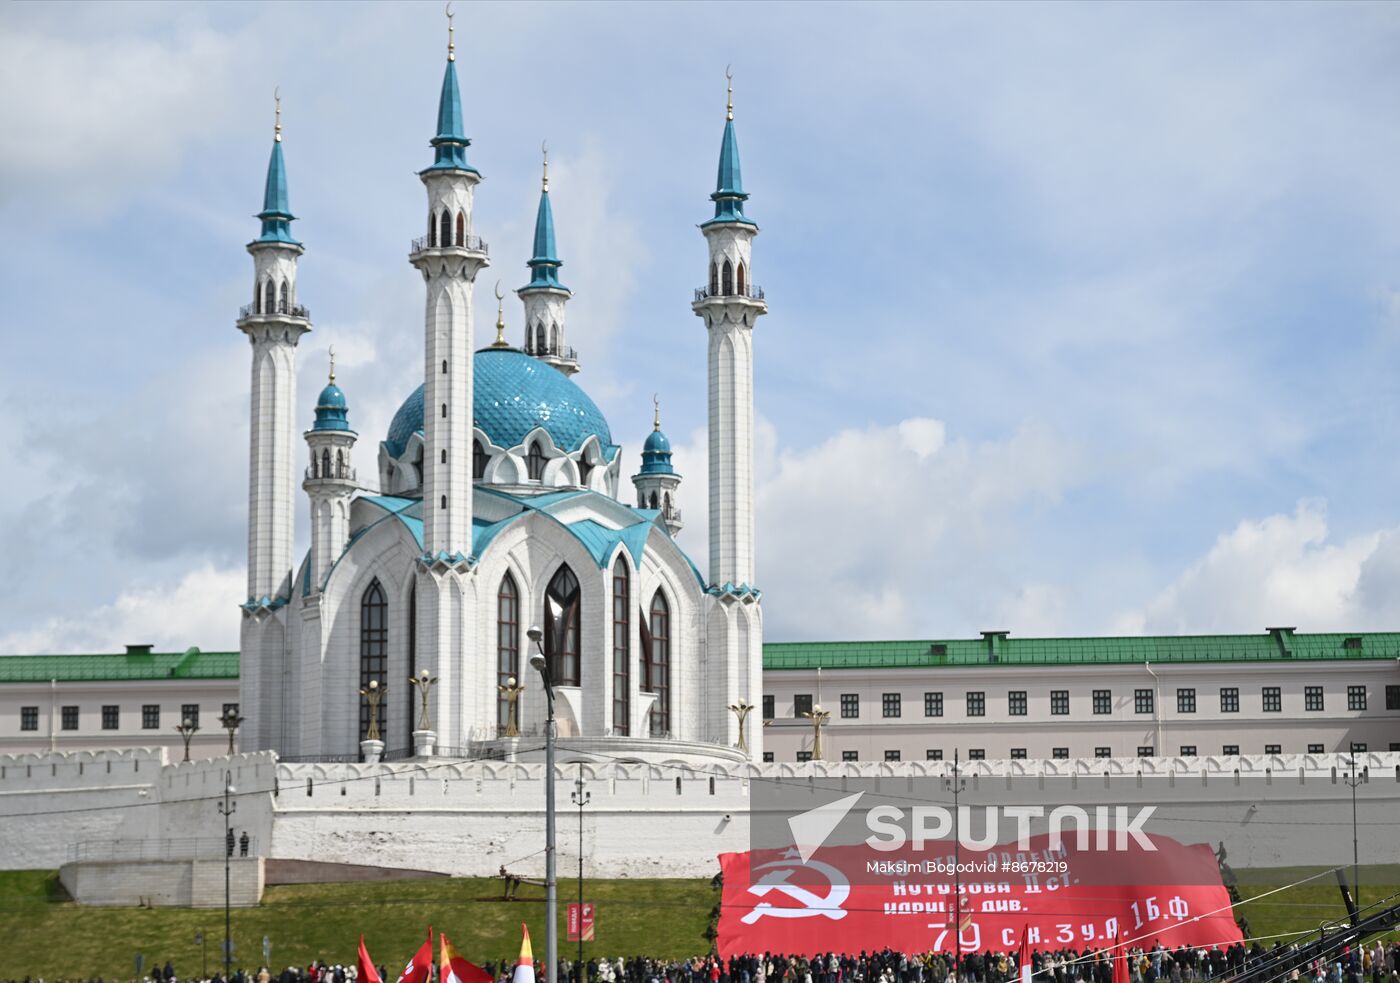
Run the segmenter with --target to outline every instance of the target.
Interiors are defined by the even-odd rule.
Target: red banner
[[[954,951],[953,912],[958,912],[962,952],[1015,951],[1026,928],[1032,950],[1106,948],[1120,938],[1127,946],[1222,946],[1242,940],[1213,852],[1205,845],[1185,846],[1163,835],[1148,837],[1157,850],[1147,850],[1133,840],[1117,851],[1078,849],[1068,843],[1052,851],[1045,835],[1033,838],[1027,850],[959,851],[955,906],[953,852],[941,842],[935,850],[878,852],[867,845],[824,847],[804,863],[795,849],[720,855],[723,886],[717,945],[722,956],[748,952],[798,954],[891,950],[911,952]]]
[[[569,903],[567,907],[566,928],[566,941],[576,942],[581,941],[594,941],[594,928],[595,906],[591,903]]]

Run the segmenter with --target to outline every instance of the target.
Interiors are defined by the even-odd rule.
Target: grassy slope
[[[521,889],[533,900],[499,903],[499,880],[433,880],[387,883],[270,887],[260,908],[233,911],[233,934],[239,963],[260,964],[262,937],[271,936],[274,965],[304,964],[317,957],[330,962],[354,962],[357,936],[363,932],[374,959],[391,968],[399,967],[422,941],[427,923],[446,932],[463,955],[478,962],[513,958],[518,949],[520,921],[529,925],[537,957],[543,950],[543,901],[538,886]],[[223,933],[223,910],[84,908],[63,900],[55,871],[0,872],[0,977],[87,975],[130,978],[137,950],[146,954],[147,961],[171,959],[182,974],[200,969],[200,954],[192,939],[197,931],[205,932],[211,965],[216,964]],[[682,956],[708,950],[703,934],[718,894],[703,880],[612,880],[587,883],[585,895],[598,905],[598,941],[585,952]],[[1245,905],[1252,936],[1316,929],[1319,922],[1344,916],[1335,882],[1327,877]],[[1240,885],[1243,896],[1253,898],[1305,873],[1281,872],[1269,885]],[[1367,886],[1362,899],[1371,902],[1400,891],[1397,887]],[[574,882],[561,882],[561,937],[565,904],[574,894]],[[575,944],[560,942],[565,956],[577,951]]]

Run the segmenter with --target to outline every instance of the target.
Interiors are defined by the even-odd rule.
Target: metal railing
[[[305,478],[309,480],[347,480],[353,482],[357,481],[357,470],[353,468],[347,469],[341,469],[339,473],[327,474],[320,474],[318,470],[308,466],[305,470]]]
[[[761,300],[765,300],[765,294],[763,288],[755,285],[746,285],[745,287],[726,290],[721,289],[713,290],[707,287],[697,288],[694,292],[694,298],[696,302],[718,297],[726,297],[730,296]]]
[[[428,249],[464,249],[464,250],[484,253],[488,252],[488,244],[479,237],[474,235],[469,235],[459,242],[445,243],[439,247],[435,237],[425,236],[417,238],[412,241],[410,253],[416,253]]]
[[[302,305],[277,305],[279,309],[262,311],[257,304],[247,304],[240,308],[239,315],[239,320],[254,316],[275,316],[279,314],[302,319],[309,320],[310,316],[309,309]]]
[[[82,841],[68,845],[68,862],[106,861],[216,860],[223,859],[228,853],[228,841],[222,837],[202,837],[132,840],[104,840]],[[249,836],[246,857],[258,856],[257,838]],[[244,856],[241,837],[235,837],[232,857]]]
[[[578,362],[577,352],[574,348],[566,346],[553,346],[552,350],[548,347],[541,349],[537,348],[533,349],[527,346],[525,350],[527,354],[533,355],[537,357],[551,357]]]

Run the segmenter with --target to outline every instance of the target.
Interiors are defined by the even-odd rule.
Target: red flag
[[[358,958],[358,973],[357,980],[361,983],[382,983],[374,964],[367,951],[362,934],[359,941]]]
[[[1112,977],[1112,983],[1130,983],[1130,975],[1128,961],[1128,950],[1121,940],[1121,931],[1116,934],[1116,942],[1113,950]]]
[[[403,972],[398,978],[397,983],[428,983],[433,959],[432,929],[429,925],[427,940],[408,963]]]
[[[444,934],[440,934],[439,939],[440,946],[439,977],[440,983],[493,983],[493,977],[484,970],[461,957],[452,946]]]
[[[1018,966],[1020,983],[1031,983],[1032,977],[1032,959],[1029,938],[1029,926],[1027,922],[1023,927],[1018,957]]]

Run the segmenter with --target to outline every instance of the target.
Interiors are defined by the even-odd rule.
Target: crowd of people
[[[861,952],[857,954],[828,953],[799,956],[764,953],[722,959],[712,955],[670,961],[640,956],[589,959],[582,965],[561,958],[558,979],[570,983],[1016,983],[1020,976],[1016,952],[975,952],[965,954],[955,975],[952,955],[943,953]],[[1400,938],[1355,948],[1347,947],[1324,960],[1290,956],[1295,947],[1277,944],[1270,950],[1257,943],[1210,949],[1176,948],[1129,949],[1130,983],[1202,983],[1233,978],[1270,956],[1281,957],[1263,983],[1400,983]],[[359,983],[356,965],[316,963],[277,970],[234,971],[226,981],[221,974],[180,976],[169,960],[137,983]],[[1104,950],[1062,950],[1032,952],[1033,983],[1113,983],[1111,953]],[[498,983],[512,983],[515,960],[487,961],[483,967]],[[102,978],[49,980],[29,976],[0,983],[123,983]],[[379,979],[391,983],[397,978],[378,966]],[[536,980],[544,983],[544,966],[537,963]]]

